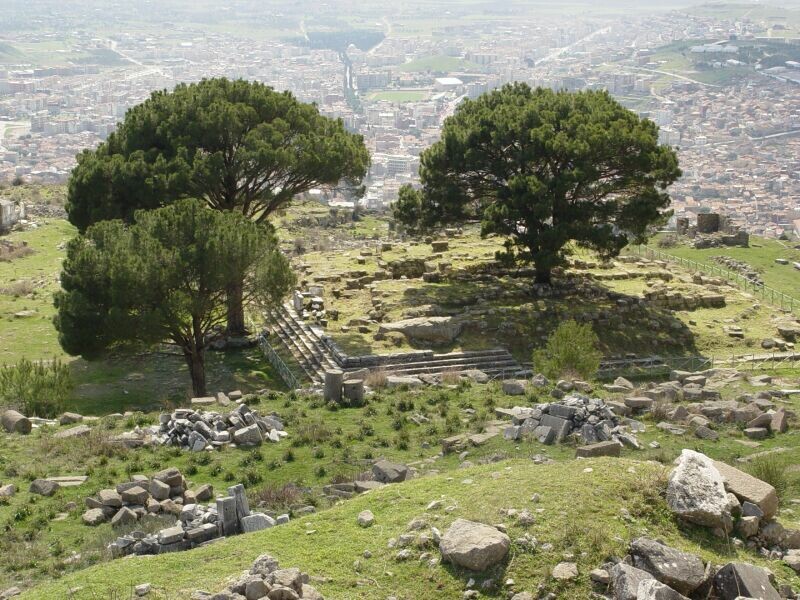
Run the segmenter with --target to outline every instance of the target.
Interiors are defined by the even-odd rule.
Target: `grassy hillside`
[[[67,356],[60,347],[52,320],[55,313],[52,296],[59,288],[59,278],[66,243],[77,232],[65,219],[37,219],[38,228],[15,232],[0,238],[18,244],[25,242],[28,249],[21,256],[0,262],[0,365],[16,363],[19,359],[44,360],[59,358],[70,362],[77,387],[73,396],[73,407],[84,414],[97,414],[138,409],[154,410],[166,403],[183,401],[191,393],[188,372],[182,357],[169,348],[155,354],[131,356],[109,356],[103,360],[89,363]],[[244,352],[208,353],[209,390],[241,389],[249,392],[266,387],[282,389],[283,383],[257,349]],[[59,186],[24,186],[4,190],[4,196],[57,204],[63,200],[63,188]]]
[[[136,414],[118,421],[104,419],[94,425],[90,437],[74,440],[55,440],[53,428],[36,429],[29,437],[0,435],[0,480],[17,485],[20,491],[12,499],[0,503],[0,525],[7,533],[0,538],[0,588],[59,580],[47,590],[79,585],[93,590],[113,572],[113,584],[143,583],[131,580],[137,569],[117,579],[118,570],[129,564],[129,559],[82,573],[71,573],[108,560],[103,546],[116,536],[108,523],[91,529],[80,522],[84,497],[140,474],[149,475],[168,466],[178,467],[195,486],[208,482],[220,493],[234,483],[244,483],[253,504],[260,498],[269,498],[268,509],[284,512],[289,504],[312,502],[329,517],[300,517],[288,537],[268,538],[242,537],[215,555],[222,561],[219,570],[210,570],[206,581],[215,582],[254,557],[239,550],[287,552],[284,563],[309,548],[301,544],[321,545],[302,566],[315,574],[334,577],[333,598],[351,598],[340,593],[357,574],[342,575],[365,548],[374,553],[385,551],[385,538],[356,550],[352,556],[326,537],[305,536],[306,528],[320,532],[336,529],[360,510],[338,508],[328,511],[328,502],[319,495],[320,487],[333,481],[351,481],[380,456],[412,465],[424,475],[413,493],[397,487],[380,493],[402,507],[398,523],[405,523],[435,498],[460,508],[456,513],[441,513],[441,520],[470,515],[491,523],[507,521],[498,511],[503,508],[541,508],[527,503],[533,493],[542,493],[545,511],[534,533],[540,541],[553,543],[573,533],[564,530],[559,511],[570,510],[565,490],[582,485],[584,474],[567,465],[575,454],[571,444],[545,446],[531,439],[510,443],[499,435],[469,450],[468,460],[476,464],[502,458],[517,462],[495,464],[480,473],[516,473],[518,463],[524,467],[520,479],[499,479],[502,489],[487,495],[487,483],[462,468],[456,453],[438,457],[440,439],[460,432],[479,432],[490,424],[494,407],[508,407],[548,400],[548,389],[519,398],[503,394],[498,382],[485,385],[462,384],[453,389],[379,390],[364,408],[328,409],[317,396],[276,393],[246,400],[263,414],[275,411],[284,419],[290,438],[280,444],[267,444],[256,450],[234,449],[198,454],[166,448],[128,450],[110,443],[111,437],[136,426],[158,422],[158,413]],[[795,433],[773,436],[752,447],[737,426],[719,426],[720,441],[699,440],[689,431],[682,435],[668,434],[654,426],[660,418],[647,415],[643,420],[647,430],[638,435],[644,450],[623,449],[625,460],[651,461],[646,472],[668,464],[687,446],[729,463],[761,451],[780,450],[780,466],[796,464],[800,459]],[[627,490],[627,461],[608,479],[571,520],[587,521],[598,511],[609,511],[611,532],[626,524],[614,520],[622,504],[605,507],[610,498],[620,501],[642,495],[655,503],[658,490],[654,484],[639,492]],[[26,492],[33,478],[85,474],[89,478],[82,486],[63,489],[50,499]],[[795,519],[790,500],[800,497],[800,475],[790,471],[786,476],[784,523],[789,527]],[[391,514],[382,514],[371,504],[379,523],[371,531],[388,538],[402,533]],[[742,380],[726,385],[721,392],[725,401],[760,389]],[[549,472],[530,465],[531,456],[544,455],[560,463]],[[205,550],[168,558],[190,570],[195,556],[208,557]],[[650,516],[672,536],[676,530],[660,513]],[[151,566],[160,569],[160,559],[135,559],[135,564]],[[785,387],[796,387],[798,373],[786,373]],[[310,561],[320,559],[327,572],[315,573]],[[394,573],[394,564],[379,559],[372,563]],[[651,525],[642,522],[635,529],[625,526],[626,536]],[[382,592],[392,582],[378,572]],[[287,495],[280,491],[289,483],[300,490]],[[150,583],[168,579],[168,572],[158,572]],[[481,499],[485,496],[492,512],[481,511]],[[416,424],[410,417],[421,414],[429,421]],[[609,532],[590,533],[586,536],[613,538]],[[514,579],[535,577],[539,570],[527,575],[513,574]],[[794,399],[787,407],[798,411],[800,399]],[[174,585],[191,585],[188,575]],[[301,536],[299,550],[294,549],[298,529]],[[459,484],[469,477],[477,487]],[[609,397],[602,389],[593,395]],[[589,489],[575,493],[590,495]],[[545,557],[554,561],[560,554]]]
[[[747,263],[757,271],[766,285],[794,297],[800,297],[800,270],[794,269],[791,264],[787,265],[776,264],[775,260],[779,258],[785,259],[790,262],[800,262],[800,249],[796,248],[797,243],[751,236],[750,248],[731,247],[700,249],[695,249],[683,244],[667,248],[659,248],[659,241],[664,236],[657,236],[649,242],[651,247],[660,249],[666,253],[700,262],[704,262],[718,267],[723,266],[714,260],[714,256],[728,256]]]
[[[459,598],[471,574],[443,565],[427,566],[416,560],[396,562],[397,549],[388,548],[389,539],[404,533],[410,520],[419,517],[443,531],[456,517],[505,524],[513,541],[528,532],[541,544],[552,543],[552,550],[529,551],[515,543],[507,563],[476,578],[480,582],[490,576],[499,581],[514,579],[514,591],[535,591],[540,584],[562,599],[583,600],[590,595],[589,571],[611,555],[623,555],[628,542],[643,533],[721,564],[739,558],[753,562],[754,556],[694,528],[681,529],[671,517],[660,494],[664,487],[664,470],[657,465],[615,458],[541,465],[521,460],[464,469],[451,477],[440,475],[382,488],[325,511],[270,530],[218,542],[206,548],[154,557],[119,560],[72,574],[57,582],[43,585],[20,597],[24,600],[60,600],[73,588],[72,599],[108,597],[114,592],[125,593],[135,584],[149,582],[158,590],[157,598],[186,598],[192,589],[218,590],[226,577],[238,574],[264,551],[276,556],[284,566],[296,566],[309,573],[322,594],[331,599],[383,599],[390,595],[406,600],[428,597]],[[573,584],[558,584],[548,576],[552,568],[566,556],[575,557],[581,577]],[[535,515],[535,524],[525,528],[503,513],[503,509],[530,509]],[[364,530],[356,525],[356,514],[368,508],[377,516],[375,526]],[[776,574],[781,581],[798,581],[786,567],[778,567]],[[448,513],[441,509],[425,511],[432,500],[443,500],[443,507],[453,507]],[[540,494],[540,503],[530,503],[533,493]],[[364,550],[370,550],[372,558],[363,558]],[[431,556],[439,556],[434,547]]]

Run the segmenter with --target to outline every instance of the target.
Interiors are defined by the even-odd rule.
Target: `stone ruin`
[[[775,519],[779,510],[779,500],[775,487],[734,467],[695,451],[684,449],[670,475],[666,497],[669,508],[682,520],[711,529],[716,536],[724,537],[731,533],[735,535],[734,545],[743,545],[769,559],[782,560],[796,572],[800,572],[800,530],[786,528]]]
[[[324,288],[319,285],[310,285],[307,290],[295,290],[292,295],[292,306],[297,314],[304,320],[316,322],[325,327],[327,324],[329,316],[325,306],[324,296]]]
[[[147,445],[162,445],[175,446],[195,452],[227,446],[257,446],[266,441],[278,442],[288,435],[279,416],[275,414],[263,416],[245,404],[241,404],[229,413],[224,413],[188,408],[180,408],[170,413],[161,414],[159,418],[160,424],[146,427],[138,427],[115,438],[116,442],[132,447]],[[215,404],[216,398],[193,398],[193,404]]]
[[[630,419],[618,416],[613,407],[602,400],[575,393],[554,402],[540,404],[530,407],[496,408],[495,412],[498,417],[510,419],[512,424],[504,430],[504,439],[513,440],[531,437],[544,444],[560,443],[574,437],[582,446],[594,446],[595,451],[584,452],[585,456],[612,455],[619,456],[619,450],[623,445],[638,449],[642,448],[633,431],[644,429],[642,424]]]
[[[228,488],[228,494],[206,505],[200,503],[213,499],[213,488],[209,485],[201,485],[195,490],[189,490],[186,480],[177,468],[168,468],[149,478],[140,475],[134,476],[132,481],[119,484],[113,489],[105,489],[86,499],[87,510],[82,517],[84,524],[94,527],[109,520],[113,528],[131,527],[160,515],[176,516],[175,524],[151,534],[136,530],[121,536],[109,544],[108,548],[114,558],[132,554],[151,555],[191,549],[217,538],[261,530],[289,522],[289,514],[273,517],[263,513],[250,511],[244,487],[240,484]]]
[[[740,274],[755,285],[762,286],[765,285],[760,274],[751,266],[746,262],[737,260],[731,257],[725,256],[714,256],[712,259],[725,267],[735,272]]]
[[[267,553],[258,557],[249,570],[245,572],[226,588],[226,591],[214,594],[210,592],[199,590],[192,593],[191,600],[221,600],[225,599],[272,600],[323,600],[323,596],[309,583],[310,579],[308,575],[295,568],[280,569],[278,561]]]
[[[749,247],[749,234],[731,222],[727,216],[716,213],[697,213],[696,218],[696,225],[691,225],[689,217],[681,217],[677,218],[676,230],[677,234],[692,239],[692,246],[697,249],[727,246]]]
[[[18,223],[22,221],[26,218],[26,211],[24,203],[15,201],[8,199],[0,199],[0,233],[9,231]]]

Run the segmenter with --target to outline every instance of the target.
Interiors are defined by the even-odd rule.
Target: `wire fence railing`
[[[782,292],[758,282],[753,281],[741,273],[718,266],[670,254],[661,250],[646,246],[636,245],[626,249],[629,253],[652,259],[675,263],[690,269],[703,272],[720,277],[737,285],[745,291],[753,292],[774,306],[800,317],[800,300]]]
[[[800,369],[800,353],[794,352],[777,352],[771,353],[734,355],[729,357],[713,357],[696,356],[674,357],[657,357],[615,360],[603,362],[597,376],[602,379],[609,379],[621,376],[634,376],[639,375],[651,377],[662,375],[667,375],[672,371],[697,372],[717,368],[728,368],[744,371],[756,372],[785,370],[790,369]]]

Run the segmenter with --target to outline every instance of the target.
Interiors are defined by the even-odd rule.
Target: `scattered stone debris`
[[[595,585],[606,589],[610,584],[613,600],[687,600],[687,598],[713,598],[720,600],[754,599],[773,600],[795,596],[792,591],[782,596],[774,588],[771,575],[767,570],[745,563],[729,563],[723,566],[704,563],[698,556],[672,548],[656,540],[640,537],[631,542],[628,555],[621,560],[617,559],[592,572],[590,577]]]
[[[191,596],[191,600],[216,600],[240,598],[251,600],[323,600],[323,596],[313,587],[309,583],[310,579],[308,575],[295,568],[280,569],[278,561],[268,554],[263,554],[257,558],[249,570],[245,572],[226,588],[224,592],[214,594],[206,591],[195,591]]]
[[[147,445],[165,445],[176,446],[196,452],[231,445],[248,447],[257,446],[266,441],[278,442],[288,435],[279,416],[275,415],[260,416],[258,412],[241,403],[237,408],[228,413],[224,413],[187,408],[178,408],[170,414],[160,414],[160,424],[148,427],[139,427],[114,438],[116,442],[132,447]]]
[[[673,512],[687,521],[713,529],[716,535],[723,536],[731,532],[752,549],[777,559],[796,555],[792,551],[800,550],[800,530],[786,529],[776,520],[779,502],[775,487],[721,461],[715,461],[696,451],[684,449],[670,476],[667,492],[667,502]]]
[[[551,444],[563,441],[572,436],[582,445],[595,445],[601,442],[610,442],[638,449],[642,448],[633,431],[642,430],[644,426],[640,423],[617,414],[621,407],[608,403],[598,398],[592,398],[578,394],[572,394],[554,402],[535,405],[531,407],[517,406],[509,409],[499,408],[494,410],[498,417],[510,419],[513,424],[504,430],[504,437],[509,440],[517,440],[527,436],[532,437],[545,444]],[[615,451],[608,446],[596,446],[599,455],[613,455]]]
[[[217,538],[260,530],[288,522],[289,515],[274,517],[261,513],[251,513],[243,486],[239,484],[228,488],[228,496],[216,498],[216,503],[200,504],[213,499],[213,488],[208,484],[189,491],[185,478],[177,468],[167,468],[149,479],[144,476],[134,476],[133,480],[117,485],[115,489],[100,490],[95,496],[86,498],[87,509],[81,518],[86,525],[95,526],[107,521],[114,527],[127,527],[159,515],[169,515],[177,518],[174,525],[150,535],[138,530],[119,537],[108,546],[114,558],[131,554],[143,555],[185,550]]]
[[[733,271],[742,275],[746,279],[756,285],[763,286],[764,284],[760,274],[755,269],[745,262],[737,260],[728,256],[714,256],[712,259]]]

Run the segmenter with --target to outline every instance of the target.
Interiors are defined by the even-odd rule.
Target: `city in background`
[[[790,8],[720,4],[682,7],[681,3],[585,3],[506,2],[400,2],[389,6],[375,2],[280,3],[243,0],[220,4],[134,1],[122,7],[105,2],[12,1],[0,25],[0,181],[66,182],[77,153],[104,140],[130,107],[145,100],[153,90],[171,89],[178,83],[220,76],[260,81],[317,105],[323,114],[341,118],[349,129],[363,135],[373,158],[363,198],[354,198],[341,191],[318,192],[322,201],[345,206],[358,202],[371,209],[384,209],[396,199],[400,185],[416,182],[420,152],[438,139],[442,122],[464,98],[473,98],[514,80],[561,90],[605,89],[629,108],[657,122],[662,141],[678,148],[684,177],[670,189],[677,217],[699,212],[720,212],[751,233],[771,237],[800,232],[800,104],[800,11]]]

